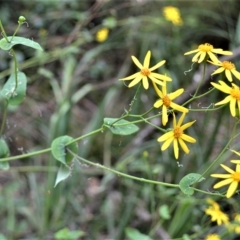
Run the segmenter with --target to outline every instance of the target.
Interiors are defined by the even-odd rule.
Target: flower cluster
[[[185,116],[189,111],[188,109],[175,103],[174,100],[178,97],[184,92],[183,88],[177,90],[171,93],[168,93],[167,88],[167,83],[172,81],[172,79],[165,75],[153,72],[155,70],[159,68],[164,65],[166,61],[162,60],[152,67],[149,67],[150,63],[151,52],[149,50],[145,57],[143,64],[140,63],[138,59],[134,56],[132,56],[132,59],[135,64],[140,70],[140,71],[136,73],[125,78],[119,79],[125,81],[132,80],[128,87],[132,87],[141,82],[144,88],[147,89],[149,88],[149,79],[152,84],[158,97],[157,101],[152,105],[156,108],[163,108],[161,113],[162,117],[162,125],[165,126],[168,121],[168,115],[170,111],[178,111],[182,113],[182,115],[177,123],[175,114],[173,112],[173,129],[167,132],[165,129],[165,134],[158,138],[158,142],[164,142],[161,149],[162,151],[166,150],[173,142],[174,155],[177,160],[179,156],[179,144],[184,152],[188,154],[190,151],[187,146],[185,142],[195,143],[197,141],[195,139],[185,134],[184,131],[192,125],[195,121],[190,122],[182,125]],[[159,84],[161,87],[161,91],[158,87]]]
[[[179,26],[183,25],[183,23],[179,9],[175,7],[171,6],[167,6],[163,8],[163,13],[166,20],[171,21],[174,25],[178,25]]]

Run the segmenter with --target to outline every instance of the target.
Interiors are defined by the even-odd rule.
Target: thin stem
[[[0,28],[5,39],[9,44],[9,41],[5,32],[5,31],[1,22],[1,19],[0,22]]]
[[[8,107],[9,102],[7,101],[6,100],[6,105],[4,109],[2,122],[1,127],[0,134],[0,138],[2,136],[6,122],[7,113]]]
[[[142,178],[140,178],[130,175],[114,170],[110,168],[106,167],[103,165],[89,161],[88,160],[81,157],[72,152],[71,150],[67,148],[67,151],[73,155],[75,157],[73,158],[79,159],[79,160],[88,164],[94,166],[98,168],[112,172],[118,175],[118,176],[122,176],[128,178],[143,182],[147,182],[148,183],[161,185],[170,187],[179,188],[179,185],[177,184],[173,184],[161,182],[150,180]]]
[[[15,31],[13,35],[12,36],[11,40],[9,41],[11,42],[18,31],[22,24],[18,24],[18,26]]]

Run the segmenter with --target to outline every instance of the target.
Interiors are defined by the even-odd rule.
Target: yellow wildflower
[[[108,38],[109,30],[108,28],[104,27],[105,28],[101,28],[101,29],[97,31],[96,36],[96,38],[95,38],[97,42],[102,42],[106,40]]]
[[[224,179],[213,186],[214,189],[220,188],[226,185],[230,184],[230,185],[227,192],[226,197],[229,198],[235,193],[238,186],[238,184],[240,181],[240,164],[238,164],[236,165],[236,169],[235,171],[231,169],[223,164],[219,164],[229,173],[227,174],[211,174],[211,177],[221,178]]]
[[[217,89],[227,94],[229,94],[225,99],[217,103],[215,103],[215,106],[225,104],[229,102],[230,104],[230,111],[232,116],[235,117],[236,115],[236,102],[238,106],[239,111],[240,109],[240,90],[238,86],[233,83],[232,82],[232,87],[229,86],[224,82],[220,80],[219,83],[221,84],[217,84],[212,82],[210,83]]]
[[[138,72],[125,78],[119,79],[120,80],[132,80],[128,87],[132,87],[139,83],[142,79],[143,87],[146,89],[150,88],[149,87],[148,78],[149,78],[154,82],[160,85],[165,85],[165,82],[162,81],[172,81],[172,79],[168,77],[157,73],[153,73],[152,71],[162,66],[166,61],[164,60],[158,63],[154,66],[150,68],[149,68],[151,53],[151,51],[148,51],[145,57],[143,65],[140,63],[138,59],[134,56],[132,56],[132,59],[135,64],[140,70],[140,72]]]
[[[228,224],[229,220],[228,216],[224,213],[221,211],[220,207],[215,201],[211,200],[207,202],[211,204],[211,206],[209,206],[206,210],[205,208],[205,212],[206,214],[211,216],[212,217],[211,220],[212,222],[217,221],[217,224],[220,225],[224,224]]]
[[[230,232],[235,232],[236,234],[240,234],[240,214],[236,214],[236,215],[233,222],[230,223],[226,226]]]
[[[181,126],[185,116],[185,113],[183,113],[178,122],[176,122],[176,118],[174,112],[173,115],[173,130],[166,133],[160,137],[158,139],[159,142],[161,142],[165,141],[162,146],[161,149],[163,151],[167,149],[173,141],[174,154],[176,159],[178,159],[179,154],[179,150],[178,145],[179,143],[184,152],[188,154],[189,152],[189,150],[187,146],[184,141],[191,142],[189,143],[194,143],[197,141],[196,140],[188,135],[184,134],[184,130],[190,127],[195,121],[190,122],[185,124]]]
[[[211,234],[207,236],[206,236],[205,240],[220,240],[222,239],[218,236],[220,235],[215,234]]]
[[[180,27],[183,23],[180,13],[179,9],[175,7],[171,6],[167,6],[163,8],[163,12],[166,19],[166,20],[170,21],[175,25],[179,25]]]
[[[170,107],[178,111],[186,113],[190,111],[188,109],[177,104],[172,101],[173,100],[179,96],[184,92],[184,89],[182,88],[172,93],[168,94],[166,85],[164,86],[162,86],[162,91],[159,89],[158,89],[157,85],[153,82],[154,87],[156,92],[160,98],[160,99],[155,102],[154,105],[155,108],[158,108],[162,106],[162,124],[165,126],[168,121],[168,116],[167,112]]]
[[[215,63],[210,61],[207,61],[214,65],[221,67],[219,68],[212,73],[211,75],[218,74],[224,71],[225,71],[225,74],[227,78],[231,83],[232,81],[232,73],[239,81],[240,79],[240,72],[237,71],[234,64],[228,61],[219,62]]]
[[[187,52],[183,55],[186,55],[196,53],[192,59],[192,62],[196,62],[201,63],[205,58],[208,55],[213,62],[219,62],[215,54],[230,55],[234,54],[233,53],[229,51],[224,51],[221,49],[215,49],[211,44],[207,43],[206,43],[198,46],[198,49]]]

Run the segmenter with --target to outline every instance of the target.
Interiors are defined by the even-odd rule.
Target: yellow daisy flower
[[[230,55],[234,54],[233,53],[229,51],[224,51],[221,49],[215,49],[211,44],[207,43],[206,43],[198,46],[198,49],[187,52],[183,55],[187,55],[191,54],[196,53],[194,57],[192,58],[192,62],[196,62],[201,63],[205,58],[208,54],[208,56],[213,62],[219,62],[215,54]]]
[[[227,78],[231,83],[232,81],[232,73],[239,81],[240,79],[240,72],[237,71],[234,64],[228,61],[219,62],[215,63],[210,61],[207,61],[214,65],[221,67],[219,68],[212,73],[211,75],[218,74],[224,71],[225,71],[225,74]]]
[[[171,6],[167,6],[163,8],[163,12],[166,19],[166,20],[171,21],[174,25],[178,25],[181,26],[183,24],[180,13],[179,9],[175,7]]]
[[[225,104],[229,102],[230,104],[230,111],[232,116],[235,117],[236,115],[236,103],[237,103],[239,111],[240,111],[240,90],[238,86],[233,83],[232,82],[232,87],[229,86],[224,82],[220,80],[219,83],[221,84],[217,84],[212,82],[210,83],[217,89],[227,94],[230,94],[225,99],[217,103],[215,103],[215,106]]]
[[[206,236],[205,240],[220,240],[222,239],[218,236],[220,235],[215,234],[211,234]]]
[[[224,213],[221,210],[219,205],[214,201],[212,201],[212,204],[210,201],[211,206],[209,206],[206,210],[205,208],[205,212],[206,214],[211,216],[212,217],[211,220],[212,222],[216,221],[218,225],[227,224],[228,224],[229,220],[228,216]]]
[[[119,79],[120,80],[132,80],[128,87],[132,87],[139,83],[142,79],[143,87],[147,90],[149,86],[148,79],[149,78],[154,82],[157,84],[162,85],[162,87],[166,83],[162,81],[172,81],[172,79],[168,77],[157,73],[153,73],[154,70],[162,66],[166,61],[164,60],[158,63],[154,66],[150,68],[149,67],[150,59],[151,55],[151,51],[148,51],[145,57],[143,65],[140,63],[138,59],[134,56],[132,56],[132,59],[135,64],[140,70],[140,72],[138,72],[132,75],[125,78]]]
[[[164,142],[161,148],[162,151],[166,150],[170,145],[173,141],[174,154],[176,159],[178,159],[179,153],[178,143],[186,154],[188,154],[190,151],[184,141],[191,142],[189,143],[194,143],[197,141],[196,140],[188,135],[184,134],[184,130],[190,127],[195,121],[190,122],[185,124],[181,126],[185,116],[185,113],[183,113],[178,122],[176,122],[176,118],[174,112],[173,115],[173,130],[166,133],[160,137],[158,139],[159,142]]]
[[[231,169],[223,164],[219,164],[229,173],[227,174],[211,174],[211,177],[221,178],[225,179],[221,181],[213,186],[214,189],[220,188],[226,185],[230,184],[230,185],[227,192],[226,197],[229,198],[235,193],[238,186],[238,184],[240,181],[240,164],[238,164],[236,165],[236,169],[235,171]]]
[[[108,28],[104,27],[105,28],[101,28],[101,29],[97,31],[96,36],[95,38],[97,42],[102,42],[106,40],[108,38],[109,30]]]
[[[156,92],[160,98],[160,99],[155,102],[154,105],[155,108],[158,108],[162,106],[162,124],[165,126],[168,121],[168,113],[167,115],[168,108],[172,107],[171,108],[181,112],[185,112],[186,113],[190,111],[188,109],[177,104],[172,101],[173,100],[179,96],[184,92],[184,89],[182,88],[172,93],[168,94],[166,85],[164,86],[162,86],[162,91],[159,89],[158,89],[157,85],[153,82],[154,87]]]

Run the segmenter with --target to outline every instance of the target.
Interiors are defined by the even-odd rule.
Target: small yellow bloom
[[[207,61],[214,65],[221,67],[219,68],[212,73],[211,75],[218,74],[224,71],[225,71],[225,74],[227,78],[231,83],[232,81],[232,73],[239,81],[240,79],[240,72],[237,71],[234,64],[228,61],[225,61],[216,63],[209,61]]]
[[[218,236],[220,235],[215,234],[211,234],[207,236],[206,236],[205,240],[220,240],[222,239]]]
[[[96,38],[95,38],[97,42],[101,42],[105,41],[108,37],[109,31],[109,29],[104,27],[105,28],[101,28],[101,29],[97,31],[96,36]]]
[[[180,27],[183,23],[180,13],[179,9],[175,7],[171,6],[167,6],[163,8],[163,12],[166,19],[166,20],[170,21],[175,25],[179,25]]]
[[[201,63],[205,58],[208,55],[213,62],[219,62],[215,54],[230,55],[234,54],[233,53],[229,51],[224,51],[221,49],[215,49],[211,44],[207,43],[206,43],[198,46],[198,49],[187,52],[183,55],[186,55],[196,53],[194,57],[192,58],[192,62],[196,62]]]
[[[235,232],[236,234],[240,234],[240,214],[236,214],[236,215],[233,222],[229,223],[227,226],[228,230],[231,232]]]
[[[224,224],[228,224],[229,220],[228,216],[224,213],[221,211],[220,207],[215,201],[211,200],[211,202],[209,201],[207,202],[211,204],[211,206],[209,206],[206,210],[205,208],[205,212],[206,214],[211,216],[212,217],[211,220],[212,222],[217,221],[217,224],[220,225]]]
[[[211,174],[211,177],[222,178],[224,179],[213,186],[214,189],[220,188],[226,185],[230,184],[230,185],[227,192],[226,197],[229,198],[236,192],[238,185],[238,184],[240,181],[240,164],[238,164],[236,165],[236,169],[235,171],[231,169],[223,164],[219,164],[229,173],[227,174]]]
[[[157,84],[162,85],[162,86],[165,85],[165,81],[172,81],[172,79],[168,77],[157,73],[153,73],[152,71],[162,66],[166,61],[164,60],[158,63],[154,66],[150,68],[149,68],[151,53],[151,51],[148,51],[145,57],[143,65],[140,63],[138,59],[134,56],[132,56],[132,59],[135,64],[140,70],[140,72],[138,72],[132,75],[125,78],[119,79],[120,80],[132,80],[128,87],[132,87],[139,83],[142,79],[143,87],[146,89],[150,88],[149,87],[148,78],[149,78],[154,82]]]
[[[164,142],[161,148],[162,151],[166,150],[170,145],[173,141],[174,154],[176,159],[178,159],[179,154],[179,150],[178,143],[186,154],[188,154],[190,151],[184,141],[191,142],[189,143],[194,143],[197,141],[196,140],[188,135],[184,134],[184,130],[190,127],[195,121],[190,122],[185,124],[181,126],[185,116],[185,113],[183,113],[178,122],[176,122],[176,118],[174,112],[173,114],[173,118],[174,116],[173,123],[173,130],[166,133],[160,137],[158,139],[159,142]]]
[[[240,110],[240,90],[238,86],[233,83],[232,82],[232,87],[229,86],[224,82],[220,80],[219,83],[221,84],[217,84],[212,82],[210,83],[217,89],[227,94],[230,94],[225,99],[215,104],[215,106],[218,105],[227,104],[225,103],[230,103],[230,111],[232,116],[235,117],[236,115],[236,103],[238,106],[239,112]]]
[[[167,112],[170,107],[175,110],[186,113],[190,111],[188,109],[177,104],[172,101],[173,100],[179,96],[184,92],[184,89],[182,88],[172,93],[168,94],[166,85],[164,86],[162,86],[162,91],[159,89],[158,89],[157,85],[153,82],[154,87],[156,92],[160,98],[160,99],[155,102],[154,105],[155,108],[158,108],[162,106],[162,124],[165,126],[168,121],[168,116]]]

